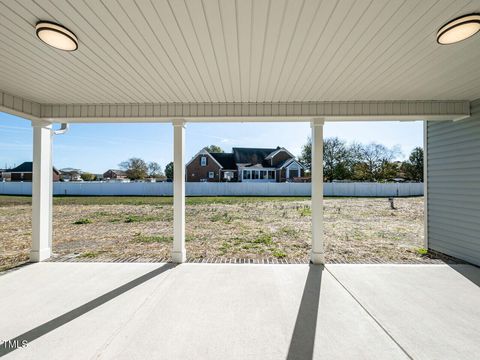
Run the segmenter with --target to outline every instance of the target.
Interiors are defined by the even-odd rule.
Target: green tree
[[[409,160],[402,163],[401,169],[407,179],[422,182],[424,173],[423,169],[424,167],[424,150],[420,147],[415,147],[412,151],[409,157]]]
[[[210,153],[224,153],[224,150],[220,147],[217,145],[209,145],[211,146],[207,146],[203,148]]]
[[[385,161],[382,165],[381,170],[379,174],[379,179],[377,180],[384,180],[386,181],[391,180],[399,176],[400,170],[400,164],[399,162],[395,162]]]
[[[153,161],[148,163],[148,176],[152,178],[157,178],[162,176],[163,175],[161,167],[157,162],[153,162]]]
[[[95,175],[91,173],[87,172],[85,172],[80,175],[82,180],[87,181],[91,181],[95,180]]]
[[[369,169],[367,164],[363,162],[356,162],[352,167],[352,175],[351,180],[364,181],[368,178],[369,178]]]
[[[355,153],[352,149],[345,141],[336,137],[324,139],[323,146],[323,153],[324,177],[326,181],[349,179],[352,175],[352,166],[355,161]],[[311,169],[311,155],[312,147],[311,138],[308,138],[307,143],[303,145],[301,154],[299,160],[306,168]]]
[[[139,158],[130,158],[130,159],[119,164],[122,169],[126,171],[127,177],[131,180],[138,180],[145,179],[148,174],[148,167],[145,161]]]
[[[325,138],[323,146],[323,151],[324,179],[328,181],[350,179],[352,172],[352,165],[354,161],[354,155],[345,141],[340,139],[337,136],[332,138]]]
[[[308,137],[307,141],[302,147],[301,155],[299,157],[299,162],[302,164],[309,170],[311,169],[311,156],[312,142],[310,137]]]
[[[165,175],[167,178],[168,179],[173,179],[174,173],[174,165],[172,161],[165,166]]]

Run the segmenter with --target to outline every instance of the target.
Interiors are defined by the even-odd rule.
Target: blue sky
[[[102,173],[111,168],[118,168],[119,163],[131,157],[140,157],[147,161],[156,161],[163,167],[172,160],[172,126],[168,124],[72,124],[68,133],[54,137],[54,165],[58,168],[72,167],[96,173]],[[203,147],[212,144],[220,145],[225,151],[230,151],[232,147],[271,147],[282,146],[299,156],[302,147],[310,133],[309,123],[231,123],[225,124],[203,123],[201,124],[186,124],[186,157],[187,161]],[[350,142],[355,141],[365,143],[376,142],[391,147],[398,145],[404,154],[399,159],[405,159],[412,149],[423,144],[423,122],[327,122],[324,129],[324,137],[336,136]],[[32,160],[32,129],[29,121],[8,114],[0,113],[0,168]]]

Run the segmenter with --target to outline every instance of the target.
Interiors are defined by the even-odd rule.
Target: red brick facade
[[[32,172],[18,173],[12,172],[11,175],[11,181],[20,182],[20,181],[31,182],[32,180]],[[55,182],[60,180],[60,176],[59,173],[54,170],[52,172],[52,178]]]
[[[204,181],[209,182],[219,182],[221,174],[221,169],[217,162],[210,156],[206,154],[198,154],[186,167],[186,182],[200,182]],[[206,158],[205,159],[204,166],[202,166],[202,157]],[[209,176],[213,173],[213,177]]]
[[[270,160],[272,167],[278,167],[276,166],[291,158],[293,157],[285,151],[280,151],[271,159]]]
[[[125,179],[127,178],[126,174],[122,171],[109,170],[103,174],[103,178],[106,179]]]

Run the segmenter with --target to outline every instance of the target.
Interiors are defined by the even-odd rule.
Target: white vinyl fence
[[[311,196],[311,183],[252,183],[186,183],[186,196]],[[102,182],[55,182],[53,186],[53,195],[100,196],[173,196],[173,183],[124,183]],[[423,196],[423,183],[389,183],[385,184],[377,183],[324,183],[324,196],[333,196],[374,197],[406,196]],[[0,194],[11,195],[31,195],[31,182],[0,182]]]

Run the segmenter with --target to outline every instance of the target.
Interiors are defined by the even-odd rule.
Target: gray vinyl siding
[[[480,265],[480,98],[471,103],[471,118],[459,121],[427,122],[427,136],[428,210],[428,238],[429,248],[467,261],[475,264]]]

